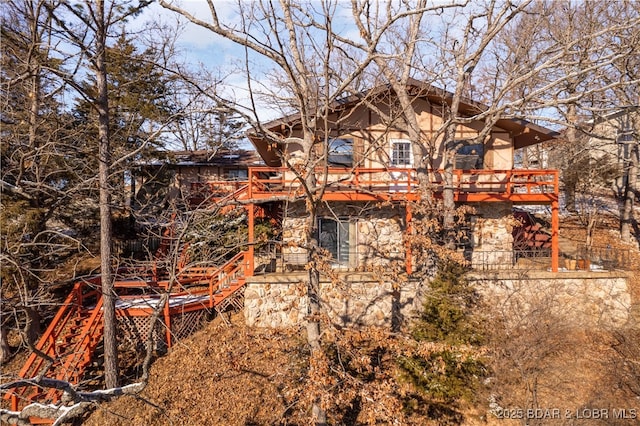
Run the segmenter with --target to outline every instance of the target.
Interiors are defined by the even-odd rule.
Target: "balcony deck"
[[[486,202],[509,201],[517,203],[548,204],[557,201],[559,189],[557,170],[454,170],[452,184],[455,200],[462,202]],[[329,201],[386,201],[417,200],[421,193],[416,169],[403,168],[330,168],[317,172],[318,188],[324,187],[323,199]],[[257,200],[279,196],[299,197],[303,195],[303,189],[299,179],[287,168],[254,167],[249,169],[250,181],[248,199]],[[443,170],[428,171],[429,182],[428,189],[437,197],[441,196],[445,186],[445,174]]]
[[[455,201],[468,203],[509,202],[516,204],[550,205],[552,214],[551,233],[552,271],[558,271],[558,243],[559,213],[558,209],[559,179],[557,170],[454,170],[450,185],[453,190]],[[332,168],[316,169],[316,187],[308,190],[321,193],[323,201],[374,201],[389,202],[417,201],[426,194],[421,187],[416,169],[402,168]],[[218,197],[214,195],[224,185],[229,183],[210,182],[199,188],[209,190],[212,195],[204,197],[214,202],[223,202],[231,197],[228,201],[247,205],[249,213],[249,239],[253,241],[254,206],[270,201],[301,200],[305,198],[305,190],[301,182],[302,177],[287,168],[267,167],[249,167],[248,182],[237,182],[238,189],[230,195]],[[444,170],[428,170],[428,184],[424,185],[427,193],[436,198],[442,197],[447,184]],[[407,223],[411,217],[410,208],[407,204]],[[253,246],[249,250],[249,257],[253,263]],[[412,269],[409,261],[406,270]]]

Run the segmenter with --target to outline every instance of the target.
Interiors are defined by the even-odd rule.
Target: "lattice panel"
[[[150,331],[150,317],[132,317],[118,316],[118,326],[121,345],[134,350],[143,350]],[[174,341],[183,339],[191,334],[201,328],[202,324],[206,319],[207,311],[203,310],[173,315],[171,318],[171,330]],[[166,344],[165,323],[159,318],[153,331],[153,340],[156,349],[166,349]]]
[[[120,344],[124,344],[134,350],[139,350],[143,349],[150,332],[150,317],[138,317],[118,316],[118,324],[120,340]],[[165,325],[159,318],[153,330],[153,341],[156,349],[166,348],[165,335],[164,331]]]
[[[194,332],[201,328],[202,324],[206,318],[206,310],[199,310],[201,311],[196,311],[179,314],[171,317],[171,328],[172,334],[176,340],[180,340],[190,335]]]

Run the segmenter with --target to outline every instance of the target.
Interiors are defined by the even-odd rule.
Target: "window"
[[[462,145],[457,149],[456,153],[455,168],[464,170],[481,169],[484,167],[483,165],[484,147],[482,143],[477,143],[473,144],[463,141],[458,141]]]
[[[341,264],[348,264],[350,257],[350,223],[348,219],[342,219],[336,220],[332,218],[318,218],[318,240],[319,246],[327,250],[331,253],[334,262]]]
[[[235,170],[228,170],[227,173],[227,179],[230,180],[247,180],[248,178],[248,171],[245,169],[237,169]]]
[[[390,156],[391,162],[391,166],[400,167],[411,167],[413,163],[413,158],[410,141],[405,139],[391,139],[391,151]]]
[[[334,138],[329,140],[328,163],[334,166],[342,166],[351,167],[353,164],[353,139],[349,138]]]

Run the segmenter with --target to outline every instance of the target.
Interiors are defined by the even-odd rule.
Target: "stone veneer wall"
[[[513,220],[512,203],[508,202],[494,202],[490,203],[474,204],[476,211],[476,218],[472,224],[471,261],[473,265],[511,265],[513,261],[513,243],[512,228]]]
[[[342,326],[364,325],[387,326],[410,319],[420,307],[424,288],[422,284],[416,281],[401,283],[394,292],[394,285],[390,282],[381,282],[371,274],[361,273],[345,273],[337,275],[341,282],[337,284],[328,280],[322,280],[320,291],[321,302],[333,323]],[[303,273],[273,274],[248,278],[245,291],[245,315],[246,323],[251,326],[270,327],[278,328],[303,324],[308,310],[308,299],[304,282],[308,279],[308,275]]]
[[[375,266],[386,265],[392,262],[399,262],[404,264],[404,244],[403,231],[405,227],[404,210],[397,206],[386,206],[382,208],[375,208],[365,211],[347,203],[335,202],[331,204],[331,211],[325,208],[320,210],[318,217],[341,218],[349,218],[351,223],[350,233],[355,234],[350,236],[352,246],[350,249],[355,257],[351,262],[351,266],[359,271],[365,271]],[[295,203],[290,205],[284,218],[282,226],[283,232],[282,240],[283,244],[282,252],[285,263],[298,265],[306,263],[306,250],[298,246],[303,243],[305,214],[302,203]]]
[[[489,309],[514,321],[527,319],[540,320],[568,321],[579,327],[621,327],[630,319],[631,297],[627,287],[627,276],[622,274],[579,272],[565,272],[557,274],[539,271],[501,271],[489,273],[471,273],[467,276],[471,283],[481,294]],[[429,285],[414,280],[399,285],[396,293],[390,280],[380,282],[373,274],[361,273],[337,274],[343,284],[337,284],[323,279],[320,292],[322,304],[327,310],[331,321],[341,326],[365,325],[390,326],[394,323],[412,319],[420,309]],[[308,305],[305,283],[309,276],[304,273],[270,274],[248,278],[245,293],[245,320],[248,325],[275,328],[300,325],[304,323]]]
[[[627,275],[623,272],[567,272],[555,273],[543,271],[502,271],[491,273],[470,273],[469,277],[471,284],[480,291],[489,306],[500,311],[503,315],[515,321],[528,317],[568,321],[581,327],[603,327],[607,328],[623,326],[629,320],[632,303],[631,296],[627,286]]]

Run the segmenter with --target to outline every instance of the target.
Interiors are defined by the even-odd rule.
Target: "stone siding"
[[[339,282],[321,281],[320,294],[321,302],[332,322],[341,326],[365,325],[388,326],[408,320],[420,308],[424,287],[418,282],[412,281],[398,285],[395,292],[392,282],[382,282],[370,274],[354,273],[350,274],[338,274]],[[245,292],[245,318],[248,325],[254,326],[279,328],[303,324],[308,311],[308,299],[304,282],[309,278],[307,274],[275,274],[252,277],[247,281]]]
[[[562,272],[557,274],[541,271],[502,271],[498,273],[469,274],[470,281],[482,294],[490,307],[498,310],[507,318],[516,320],[535,315],[566,321],[578,326],[588,328],[597,327],[612,328],[624,326],[630,318],[632,302],[627,286],[627,277],[624,273],[590,272]]]
[[[472,224],[471,259],[472,265],[505,265],[510,266],[513,262],[513,243],[512,228],[513,220],[512,203],[508,202],[497,202],[493,203],[478,204],[474,205],[477,217]]]
[[[376,208],[365,212],[347,203],[340,203],[336,202],[331,204],[332,210],[321,209],[317,217],[349,219],[350,225],[350,250],[351,258],[349,264],[351,270],[366,271],[376,267],[387,265],[392,262],[404,264],[405,260],[403,234],[405,227],[404,210],[397,206],[387,206],[381,209]],[[304,213],[302,203],[295,203],[288,207],[287,213],[283,219],[282,250],[283,262],[293,268],[306,263],[306,250],[302,248],[304,244],[305,224]]]

